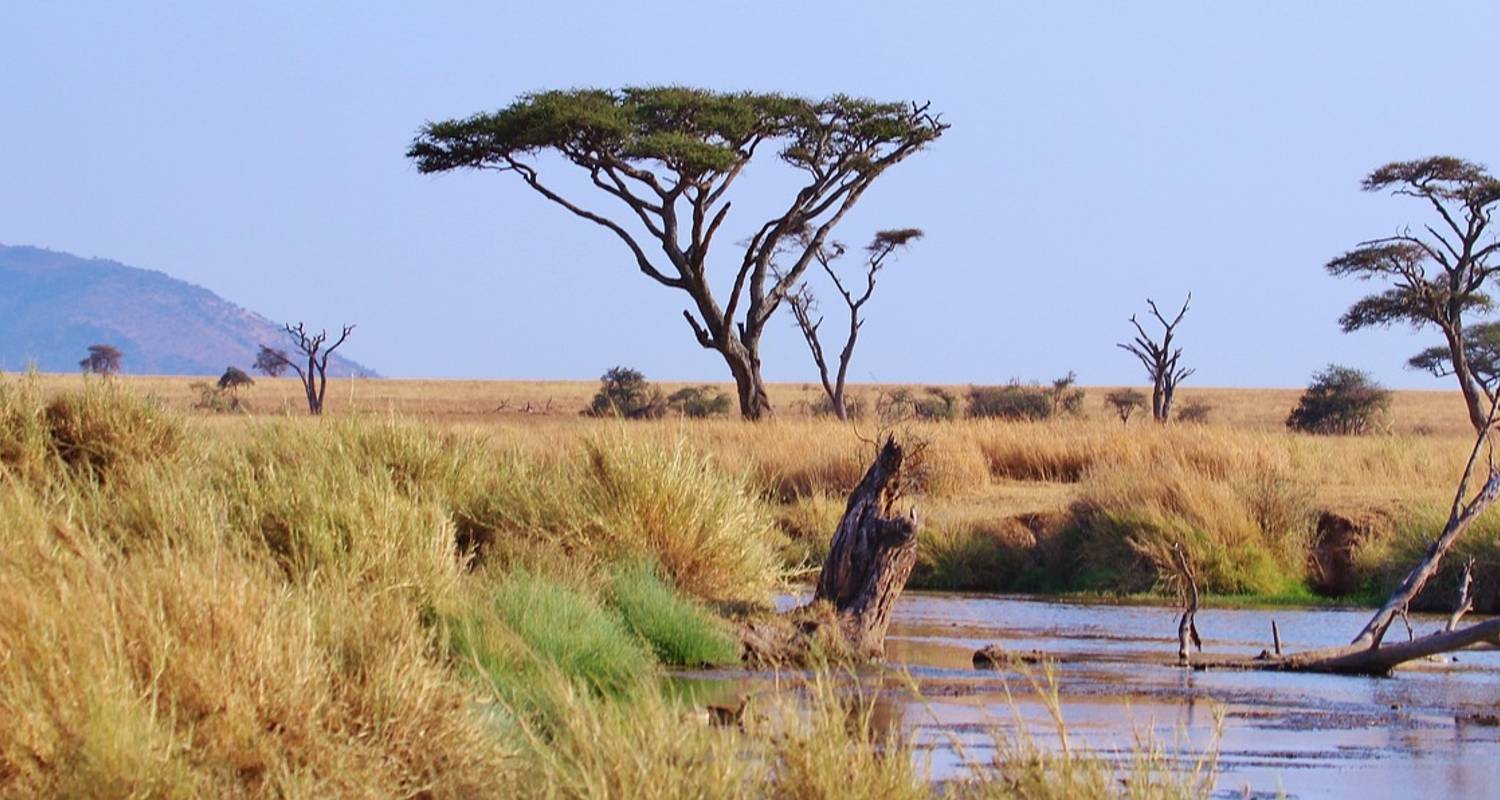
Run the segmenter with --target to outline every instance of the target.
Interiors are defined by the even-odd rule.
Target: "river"
[[[1126,757],[1141,736],[1151,736],[1186,768],[1217,740],[1219,775],[1216,792],[1222,796],[1402,798],[1500,796],[1500,657],[1500,652],[1461,652],[1450,663],[1421,665],[1384,678],[1233,671],[1190,671],[1167,664],[1175,654],[1176,610],[1163,606],[1093,604],[991,595],[908,592],[897,602],[888,639],[888,667],[910,672],[922,694],[892,688],[882,694],[878,717],[910,737],[937,781],[963,777],[974,763],[988,763],[994,752],[992,732],[1025,729],[1041,744],[1058,742],[1048,710],[1033,687],[1046,678],[1038,667],[985,672],[972,668],[972,652],[985,644],[1089,657],[1052,666],[1070,742],[1109,757]],[[1277,609],[1204,609],[1197,616],[1206,652],[1249,656],[1271,647],[1270,620],[1275,619],[1287,651],[1345,643],[1370,616],[1369,610]],[[682,676],[715,684],[722,694],[761,690],[770,684],[754,673],[716,671]],[[1442,626],[1443,618],[1414,616],[1411,623],[1418,636]],[[1388,636],[1407,635],[1399,620]]]

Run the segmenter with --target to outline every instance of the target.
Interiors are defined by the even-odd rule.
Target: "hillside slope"
[[[0,245],[0,369],[17,372],[33,363],[43,372],[75,371],[89,344],[110,343],[123,352],[123,372],[136,374],[217,375],[232,364],[248,370],[261,343],[284,348],[287,338],[275,322],[226,300],[208,290],[156,271],[135,268],[109,260],[89,259],[33,247]],[[329,373],[370,376],[375,373],[358,363],[335,355]]]

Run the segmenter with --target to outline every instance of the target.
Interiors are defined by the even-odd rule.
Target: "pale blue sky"
[[[721,360],[694,344],[680,315],[685,298],[638,275],[619,242],[499,175],[419,176],[402,152],[422,122],[498,108],[529,89],[661,83],[930,101],[953,127],[936,145],[881,178],[840,230],[856,243],[881,227],[922,226],[928,235],[890,271],[873,303],[852,379],[960,383],[1049,378],[1073,368],[1085,384],[1141,383],[1137,365],[1116,347],[1148,294],[1169,305],[1191,288],[1196,305],[1181,333],[1196,385],[1295,385],[1329,360],[1369,369],[1392,386],[1448,386],[1402,367],[1406,356],[1433,338],[1402,331],[1339,334],[1335,318],[1366,287],[1326,277],[1320,265],[1357,242],[1427,219],[1413,201],[1358,192],[1360,177],[1384,161],[1449,153],[1500,167],[1494,55],[1500,5],[1489,3],[706,3],[79,3],[5,3],[0,16],[0,243],[42,246],[164,270],[275,318],[360,325],[348,353],[391,376],[589,378],[620,362],[662,379],[727,379]],[[770,380],[809,380],[814,373],[788,315],[766,342],[765,369]],[[779,165],[769,161],[735,209],[770,201]],[[732,217],[720,247],[751,231],[754,215]]]

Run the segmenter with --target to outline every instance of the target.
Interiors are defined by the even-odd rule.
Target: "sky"
[[[641,276],[618,239],[538,197],[512,176],[488,173],[419,175],[403,152],[422,123],[501,108],[529,90],[661,84],[930,102],[952,128],[932,146],[880,177],[837,232],[853,244],[884,228],[921,227],[927,234],[882,276],[851,370],[851,380],[961,384],[1048,379],[1073,370],[1084,385],[1144,384],[1140,365],[1117,347],[1148,296],[1174,307],[1191,290],[1194,304],[1179,333],[1194,386],[1299,386],[1330,361],[1366,369],[1391,387],[1446,388],[1448,383],[1404,367],[1406,358],[1438,337],[1404,328],[1341,334],[1337,316],[1372,285],[1328,277],[1321,265],[1357,244],[1431,219],[1414,200],[1359,191],[1361,177],[1385,162],[1447,153],[1500,167],[1500,104],[1495,103],[1493,53],[1500,3],[1062,3],[709,2],[429,3],[396,2],[128,3],[62,1],[0,4],[0,243],[34,245],[166,271],[275,319],[359,326],[346,352],[390,377],[591,378],[620,363],[662,380],[727,380],[722,360],[697,345],[681,316],[687,297]],[[753,162],[712,258],[722,272],[758,222],[755,209],[786,202],[783,165]],[[817,375],[789,314],[771,323],[762,359],[771,381],[810,381]],[[566,182],[569,165],[543,156],[542,174]],[[579,192],[592,207],[617,213],[609,198]]]

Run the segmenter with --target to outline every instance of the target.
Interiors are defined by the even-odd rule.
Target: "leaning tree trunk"
[[[820,575],[814,601],[827,601],[838,615],[844,638],[859,656],[881,657],[891,609],[904,587],[915,564],[917,523],[914,510],[910,515],[893,515],[892,507],[899,494],[903,450],[893,439],[888,439],[860,483],[851,494]]]
[[[817,584],[813,602],[775,619],[746,622],[742,630],[747,660],[774,665],[800,661],[815,649],[821,652],[841,652],[859,659],[882,657],[892,608],[903,589],[915,564],[918,523],[915,510],[903,516],[893,509],[902,492],[903,447],[888,437],[860,483],[854,489],[835,532]]]

